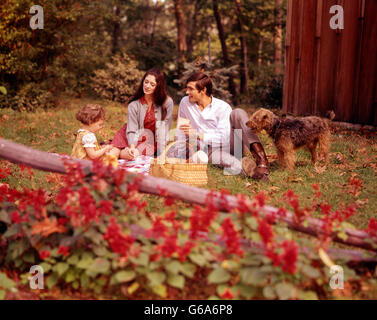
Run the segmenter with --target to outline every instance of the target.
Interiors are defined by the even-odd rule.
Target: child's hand
[[[109,144],[111,145],[106,145],[104,148],[106,151],[107,152],[111,151],[113,149],[113,145]]]

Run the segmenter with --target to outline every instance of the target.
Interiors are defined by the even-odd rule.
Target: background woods
[[[223,85],[231,94],[233,103],[259,103],[281,107],[282,40],[285,26],[284,22],[286,1],[278,0],[217,1],[155,0],[56,1],[39,1],[44,10],[44,29],[31,30],[28,22],[32,16],[28,10],[35,4],[31,1],[3,0],[0,24],[0,85],[7,89],[7,95],[0,95],[0,106],[23,110],[33,110],[38,107],[48,108],[54,106],[60,92],[78,96],[93,94],[93,79],[99,71],[108,73],[107,82],[101,78],[103,86],[118,84],[114,91],[124,92],[122,81],[114,81],[114,65],[119,57],[125,58],[124,70],[146,70],[152,67],[162,68],[167,75],[170,93],[174,96],[181,88],[172,80],[181,78],[186,67],[183,63],[189,63],[200,57],[208,63],[208,68],[213,71],[236,66],[236,70]],[[133,81],[134,75],[118,70],[117,76],[127,81],[129,76]],[[277,88],[277,100],[270,99],[271,91]],[[117,92],[102,97],[117,100]]]

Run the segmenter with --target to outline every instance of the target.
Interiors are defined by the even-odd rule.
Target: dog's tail
[[[326,114],[326,118],[328,118],[331,122],[335,117],[336,115],[334,111],[332,110],[328,111]]]

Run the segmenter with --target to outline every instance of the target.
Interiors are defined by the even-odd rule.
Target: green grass
[[[290,188],[299,195],[301,206],[311,205],[313,194],[312,183],[318,183],[323,194],[322,198],[334,207],[338,207],[340,203],[350,203],[357,200],[360,206],[355,215],[350,221],[360,228],[366,227],[370,218],[375,218],[377,213],[377,140],[376,136],[368,137],[353,133],[332,134],[332,144],[330,154],[330,165],[322,172],[311,165],[309,153],[302,148],[297,154],[297,167],[294,176],[286,170],[280,169],[276,161],[276,151],[270,138],[264,134],[259,135],[271,162],[270,182],[257,182],[241,176],[224,176],[222,170],[214,166],[209,165],[209,183],[207,187],[216,190],[227,189],[233,194],[240,193],[250,196],[264,190],[270,199],[269,204],[276,206],[282,206],[282,194]],[[75,112],[86,103],[99,103],[106,108],[106,120],[104,129],[98,136],[99,141],[111,139],[115,133],[126,122],[126,108],[120,104],[95,100],[90,98],[80,99],[74,99],[67,97],[62,97],[56,109],[34,113],[20,113],[12,110],[0,109],[0,136],[29,146],[44,151],[70,154],[74,139],[74,134],[79,127],[79,123],[75,119]],[[12,166],[15,171],[13,177],[7,178],[6,182],[13,186],[40,187],[50,189],[54,187],[53,183],[46,182],[46,173],[34,170],[35,176],[33,182],[23,177],[16,166]],[[347,184],[352,175],[362,180],[363,185],[360,193],[355,198],[347,192]],[[158,210],[160,199],[148,196],[150,209]],[[176,119],[177,105],[173,115]]]

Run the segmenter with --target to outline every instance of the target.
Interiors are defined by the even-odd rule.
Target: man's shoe
[[[243,172],[243,173],[249,177],[251,177],[255,174],[254,173],[256,167],[256,164],[251,158],[247,157],[243,157],[241,161]]]
[[[257,166],[252,177],[253,179],[266,181],[270,180],[268,178],[269,173],[268,166],[268,161],[264,150],[262,145],[259,143],[253,143],[251,146],[250,150],[252,154],[255,159]]]

